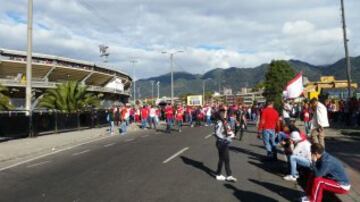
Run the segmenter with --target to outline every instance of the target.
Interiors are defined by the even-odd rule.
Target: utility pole
[[[204,105],[206,100],[205,99],[205,88],[206,80],[203,80],[203,107]]]
[[[341,0],[341,4],[342,22],[343,33],[344,43],[345,53],[347,72],[348,91],[348,98],[350,99],[352,95],[351,82],[351,63],[349,55],[348,45],[348,41],[346,27],[345,15],[344,0]]]
[[[130,63],[132,63],[133,73],[133,97],[134,105],[136,105],[136,84],[135,69],[135,63],[136,63],[138,62],[134,59],[132,59],[131,58]]]
[[[157,99],[160,99],[160,81],[158,81],[157,84]]]
[[[151,95],[151,99],[153,99],[154,95],[154,82],[156,81],[152,80],[150,81],[151,83],[151,88],[152,86]]]
[[[173,65],[173,61],[174,55],[177,53],[181,53],[185,51],[179,50],[178,51],[170,52],[169,51],[170,57],[170,63],[171,79],[171,105],[174,105],[174,80],[173,71],[174,73]],[[165,51],[164,51],[161,53],[165,54],[169,53]]]
[[[29,136],[32,136],[32,107],[31,103],[32,99],[32,42],[33,38],[32,37],[33,17],[33,0],[28,0],[28,6],[27,27],[27,53],[26,74],[26,96],[25,101],[26,99],[25,107],[26,111],[26,115],[29,116]]]

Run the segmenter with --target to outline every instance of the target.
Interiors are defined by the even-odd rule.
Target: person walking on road
[[[266,107],[262,111],[260,118],[259,126],[258,130],[262,135],[262,137],[267,153],[268,160],[277,160],[277,153],[275,139],[276,138],[275,133],[276,126],[278,122],[279,118],[279,116],[278,112],[274,109],[274,105],[273,101],[268,101]]]
[[[330,126],[329,125],[327,109],[324,105],[315,98],[313,98],[310,102],[311,106],[313,110],[313,115],[311,123],[311,135],[312,141],[313,143],[317,143],[321,144],[325,149],[325,128]]]
[[[168,107],[167,105],[165,109],[166,125],[167,123],[166,131],[167,133],[171,133],[171,130],[173,125],[174,119],[173,121],[174,117],[174,114],[173,109],[171,104],[168,104]]]
[[[219,119],[215,127],[216,145],[218,152],[219,157],[217,170],[216,173],[216,179],[219,181],[226,181],[235,182],[238,180],[232,176],[231,168],[230,167],[229,146],[231,142],[235,135],[230,126],[227,122],[225,118],[226,109],[220,109],[219,112]],[[226,177],[221,174],[222,170],[223,164],[225,164],[225,168],[227,177]]]
[[[237,108],[239,109],[235,112],[236,118],[235,135],[239,134],[239,140],[241,141],[245,130],[247,126],[246,113],[246,112],[241,105]]]

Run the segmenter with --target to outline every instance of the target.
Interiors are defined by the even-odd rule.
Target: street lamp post
[[[206,79],[204,79],[203,82],[203,105],[204,105],[206,101],[205,97],[206,85],[206,81],[210,79],[208,78]]]
[[[33,41],[32,35],[33,15],[33,0],[28,0],[28,4],[27,29],[27,53],[26,74],[26,99],[25,97],[26,102],[25,105],[26,113],[29,117],[29,136],[32,136],[32,108],[31,104],[32,98],[32,39]]]
[[[171,79],[171,104],[174,105],[174,80],[173,71],[174,73],[173,66],[173,61],[174,55],[177,53],[181,53],[185,51],[179,50],[176,51],[172,52],[168,52],[164,51],[161,53],[165,54],[169,53],[170,55],[170,63]]]
[[[346,64],[347,69],[346,74],[347,72],[348,91],[348,97],[350,100],[351,94],[352,96],[351,81],[351,63],[349,55],[348,44],[349,39],[347,37],[346,26],[345,15],[344,0],[341,0],[341,7],[343,30],[344,46],[345,50]]]
[[[133,96],[134,106],[136,103],[136,85],[135,70],[135,63],[136,63],[138,62],[134,59],[130,60],[130,63],[132,63],[133,73]]]
[[[160,81],[158,81],[157,84],[157,98],[159,101],[160,97]]]

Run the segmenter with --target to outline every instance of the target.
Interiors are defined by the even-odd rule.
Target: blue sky
[[[103,44],[109,45],[109,64],[120,70],[131,73],[130,58],[137,58],[138,78],[142,78],[159,75],[169,71],[169,57],[160,53],[165,50],[185,50],[183,54],[176,55],[175,59],[179,71],[187,71],[193,73],[201,73],[212,68],[245,67],[253,67],[275,59],[296,59],[319,65],[334,62],[343,57],[344,53],[343,48],[341,31],[340,8],[339,1],[319,0],[315,1],[311,0],[226,0],[222,1],[214,0],[180,0],[176,1],[164,0],[59,0],[35,0],[34,5],[34,51],[96,62],[101,62],[98,51],[98,45]],[[0,0],[0,48],[26,50],[26,0]],[[360,55],[360,0],[346,0],[346,5],[348,28],[350,40],[350,52],[352,56]]]

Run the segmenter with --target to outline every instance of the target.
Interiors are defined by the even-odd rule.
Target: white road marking
[[[28,168],[30,168],[38,166],[43,165],[52,161],[44,161],[42,162],[36,163],[31,165],[25,166]]]
[[[206,139],[210,138],[213,134],[210,134],[206,136],[203,138]]]
[[[123,142],[130,142],[135,140],[135,138],[130,138],[132,139],[128,139]]]
[[[52,155],[58,153],[72,149],[83,145],[98,141],[103,139],[113,137],[111,136],[104,136],[93,140],[78,144],[73,146],[67,147],[66,148],[55,151],[53,151],[49,153],[43,154],[36,157],[32,158],[19,162],[16,163],[2,168],[0,168],[0,172],[17,166],[30,162],[36,160]]]
[[[163,160],[163,164],[165,164],[172,160],[172,159],[176,158],[176,157],[189,149],[189,147],[186,147],[184,148],[170,157],[164,161]]]
[[[114,143],[110,143],[103,146],[106,147],[110,147],[116,144]]]
[[[86,153],[90,151],[89,149],[79,152],[75,153],[73,153],[72,156],[76,156]]]

